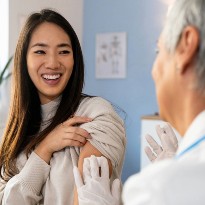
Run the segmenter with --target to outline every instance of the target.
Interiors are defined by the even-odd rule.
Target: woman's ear
[[[182,73],[186,72],[186,71],[194,61],[199,45],[199,33],[198,31],[195,27],[191,26],[186,26],[188,27],[185,27],[182,33],[176,49],[176,55],[177,65],[180,69],[181,74]]]

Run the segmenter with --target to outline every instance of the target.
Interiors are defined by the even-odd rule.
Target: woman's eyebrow
[[[33,45],[32,44],[31,48],[34,47],[48,47],[48,45],[44,43],[37,43]]]
[[[62,43],[56,46],[59,47],[67,47],[71,48],[71,45],[68,43]]]
[[[33,45],[32,44],[31,48],[34,47],[48,47],[50,46],[44,43],[37,43]],[[58,44],[57,47],[70,47],[71,49],[71,45],[68,43],[60,43],[62,44]]]

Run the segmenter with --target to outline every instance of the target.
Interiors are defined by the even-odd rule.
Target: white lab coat
[[[166,160],[152,164],[142,170],[141,173],[131,176],[125,183],[122,197],[125,205],[205,205],[205,139],[188,151],[180,156],[181,153],[200,139],[205,135],[205,110],[197,116],[190,126],[181,142],[177,152],[175,156],[179,156],[172,159]]]

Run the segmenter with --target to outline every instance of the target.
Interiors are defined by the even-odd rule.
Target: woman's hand
[[[48,163],[49,163],[53,153],[57,151],[59,151],[66,147],[71,146],[82,146],[86,143],[87,139],[91,138],[90,134],[85,130],[76,126],[80,124],[85,123],[92,121],[92,119],[91,118],[75,116],[76,117],[71,118],[57,126],[54,130],[50,132],[40,144],[36,147],[35,151],[42,159]]]

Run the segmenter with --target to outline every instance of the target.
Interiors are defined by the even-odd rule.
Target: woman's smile
[[[44,74],[43,73],[42,78],[46,84],[51,85],[57,85],[60,81],[60,77],[61,79],[62,74],[58,73],[54,74]]]

